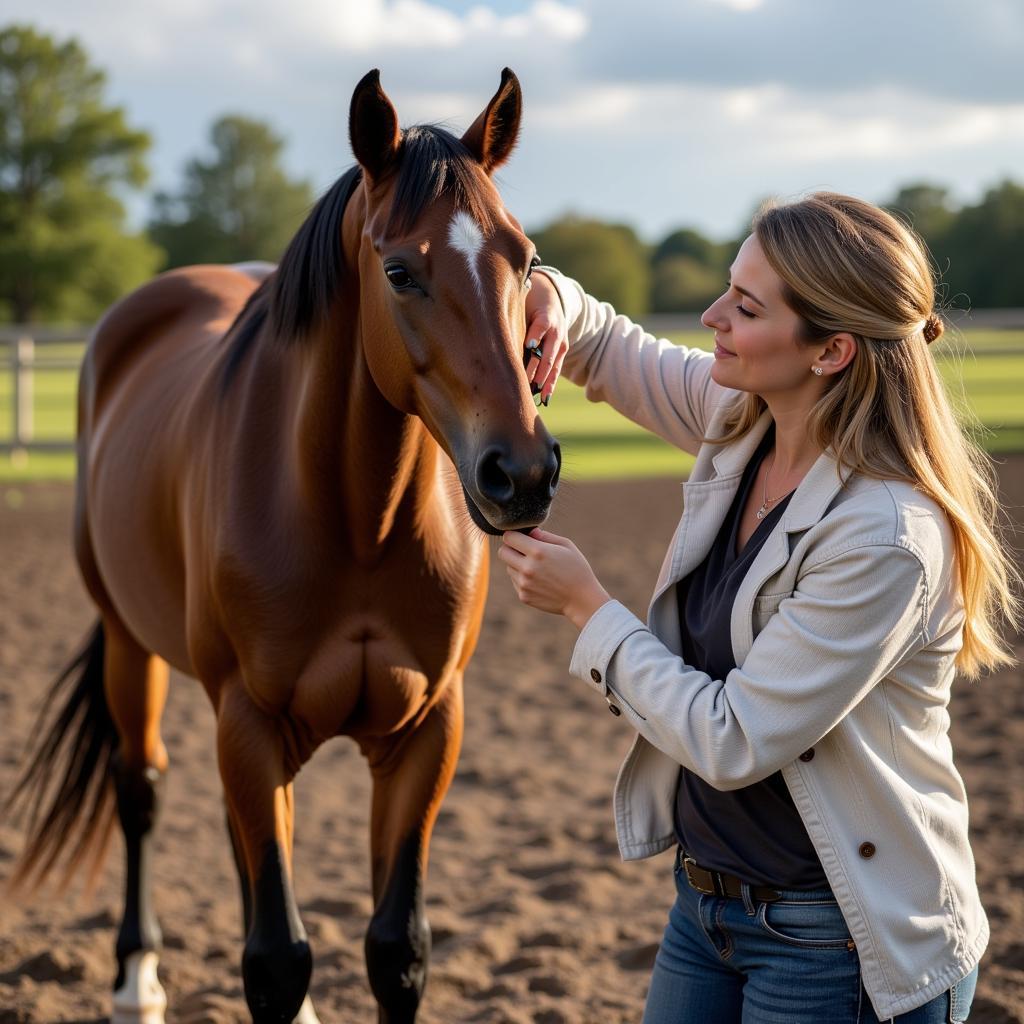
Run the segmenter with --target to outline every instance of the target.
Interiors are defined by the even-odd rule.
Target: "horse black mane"
[[[346,171],[321,197],[287,247],[276,270],[253,293],[227,332],[231,347],[224,371],[223,385],[227,388],[264,326],[269,323],[273,335],[283,344],[299,342],[328,317],[346,270],[340,239],[345,208],[363,177],[359,164]],[[438,125],[418,125],[403,131],[396,159],[394,197],[386,228],[387,235],[408,233],[429,206],[446,194],[453,198],[457,208],[468,210],[486,231],[492,226],[477,160],[456,136]]]

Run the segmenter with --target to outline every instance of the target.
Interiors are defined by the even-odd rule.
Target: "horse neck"
[[[337,315],[330,316],[327,326],[310,339],[302,374],[296,436],[301,489],[330,521],[349,531],[351,544],[358,557],[372,562],[396,527],[407,526],[438,493],[440,486],[440,449],[419,418],[399,410],[384,397],[371,375],[364,351],[375,339],[361,324],[357,270],[350,269],[339,297]]]

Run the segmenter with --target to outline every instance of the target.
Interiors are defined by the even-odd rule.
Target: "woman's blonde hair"
[[[813,346],[840,332],[850,332],[858,342],[857,354],[844,370],[834,375],[809,416],[809,432],[823,450],[830,449],[839,463],[869,477],[909,480],[940,505],[952,526],[964,611],[963,644],[956,666],[968,678],[1014,661],[1001,638],[1003,624],[1018,625],[1020,606],[1015,591],[1020,579],[998,528],[999,505],[995,472],[988,455],[969,437],[954,410],[927,344],[943,331],[935,312],[935,281],[924,244],[909,228],[881,208],[849,196],[820,191],[794,203],[764,205],[751,227],[771,267],[782,280],[784,300],[802,320],[802,342]],[[738,404],[718,442],[732,441],[749,431],[767,407],[763,399],[749,392]]]

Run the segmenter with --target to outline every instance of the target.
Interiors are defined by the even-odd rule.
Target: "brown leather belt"
[[[685,854],[681,847],[677,847],[676,863],[683,868],[689,885],[695,890],[704,894],[742,898],[742,881],[733,875],[704,868],[697,864],[695,860]],[[773,902],[781,899],[781,892],[765,886],[750,886],[750,894],[752,899],[763,902]]]

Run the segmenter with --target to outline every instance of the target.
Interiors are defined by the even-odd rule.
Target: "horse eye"
[[[414,284],[413,280],[404,266],[400,264],[393,264],[385,267],[385,273],[390,284],[397,290],[401,290],[409,287]]]
[[[524,287],[527,291],[532,287],[530,279],[534,268],[541,265],[541,261],[538,255],[535,254],[532,259],[528,267],[524,281]]]

